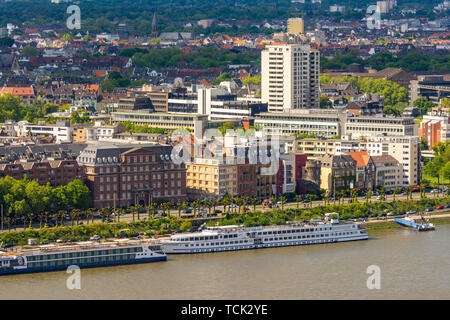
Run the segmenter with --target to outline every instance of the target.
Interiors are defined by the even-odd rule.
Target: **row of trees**
[[[320,77],[320,84],[327,84],[337,82],[352,82],[361,92],[365,93],[378,94],[385,98],[385,113],[392,114],[397,110],[403,111],[403,109],[409,106],[409,98],[407,89],[391,81],[383,79],[376,79],[360,77],[359,78],[347,76],[340,78],[333,78],[326,74],[322,74]]]
[[[64,186],[52,187],[49,182],[45,185],[40,185],[34,180],[30,180],[27,176],[20,180],[7,176],[0,179],[0,204],[2,207],[2,226],[7,225],[9,230],[12,225],[16,226],[18,222],[22,222],[25,227],[27,221],[31,223],[33,219],[46,220],[53,214],[64,212],[66,214],[78,209],[86,209],[90,207],[91,203],[91,198],[89,189],[81,181],[77,179]]]
[[[357,63],[379,70],[391,67],[394,68],[400,68],[407,71],[445,71],[450,69],[450,54],[444,55],[430,55],[416,51],[409,51],[400,56],[395,56],[388,52],[380,52],[373,55],[366,60],[362,59],[358,50],[349,50],[348,52],[337,54],[331,58],[321,57],[321,69],[346,69],[351,63]]]
[[[450,140],[445,143],[440,142],[432,147],[435,156],[433,160],[429,161],[425,166],[423,170],[425,180],[428,178],[435,179],[437,180],[437,184],[444,183],[446,179],[448,182],[450,179]]]
[[[54,104],[50,103],[46,103],[41,100],[37,99],[30,105],[25,106],[21,102],[20,97],[15,96],[9,93],[5,93],[7,94],[0,95],[0,122],[3,122],[7,120],[16,120],[14,121],[27,120],[33,122],[37,119],[44,117],[50,113],[58,111],[58,106]]]
[[[129,209],[120,208],[114,209],[110,207],[104,208],[98,211],[93,209],[77,209],[71,210],[68,215],[63,209],[40,218],[40,228],[31,227],[23,231],[15,232],[7,232],[0,234],[0,242],[15,244],[26,244],[27,239],[34,238],[42,242],[43,239],[54,241],[61,239],[65,241],[71,241],[88,240],[91,235],[99,235],[103,238],[122,236],[124,231],[128,237],[144,233],[149,236],[165,234],[175,231],[190,231],[194,225],[201,222],[183,219],[180,213],[187,208],[187,203],[183,202],[174,204],[164,201],[158,201],[146,207],[139,205],[133,206]],[[195,212],[203,207],[207,207],[210,213],[218,204],[226,206],[224,218],[211,220],[206,224],[212,226],[217,224],[224,225],[235,224],[249,226],[261,226],[271,224],[282,224],[287,221],[298,220],[310,220],[316,218],[323,218],[325,213],[334,212],[339,213],[341,219],[376,217],[390,212],[404,213],[410,210],[420,212],[431,206],[444,205],[449,204],[449,197],[429,199],[425,198],[414,201],[410,200],[402,201],[395,200],[391,202],[371,202],[367,200],[360,203],[357,199],[347,205],[342,202],[332,204],[328,200],[321,206],[312,207],[308,205],[303,208],[288,209],[284,210],[285,196],[278,198],[282,202],[281,208],[270,211],[262,212],[255,210],[259,200],[244,197],[234,198],[226,196],[220,201],[214,200],[197,200],[191,204]],[[121,213],[128,213],[130,209],[134,219],[130,223],[120,221]],[[93,222],[96,216],[101,216],[106,223],[101,224]],[[170,208],[178,208],[178,217],[170,214]],[[47,220],[55,221],[56,228],[48,228]],[[72,226],[63,226],[63,220],[69,218]],[[253,210],[240,210],[248,204],[253,206]],[[162,210],[164,217],[155,214],[158,210]],[[239,205],[239,210],[231,208],[233,204]],[[79,225],[80,220],[86,220],[85,224]],[[308,194],[310,200],[314,198],[314,194]],[[111,219],[112,215],[116,216],[116,222]],[[275,202],[276,198],[270,199]],[[147,211],[144,215],[144,208]]]
[[[259,54],[248,51],[238,52],[237,53],[230,50],[220,50],[215,47],[202,47],[201,50],[185,53],[180,49],[176,48],[151,49],[147,52],[138,51],[132,56],[133,62],[137,67],[148,67],[152,68],[161,67],[178,67],[183,65],[204,68],[208,68],[225,67],[228,63],[239,64],[247,64],[259,61]],[[128,56],[131,51],[127,51]]]

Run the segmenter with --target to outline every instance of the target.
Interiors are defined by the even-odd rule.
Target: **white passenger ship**
[[[327,213],[325,221],[304,223],[298,223],[294,222],[283,225],[275,225],[271,226],[246,228],[241,226],[231,226],[209,227],[201,232],[178,235],[172,235],[169,240],[161,240],[161,245],[163,249],[167,254],[204,253],[275,247],[330,243],[361,240],[368,240],[368,234],[360,222],[348,222],[340,223],[338,219],[330,219]]]

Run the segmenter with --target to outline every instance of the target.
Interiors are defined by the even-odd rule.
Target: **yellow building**
[[[208,159],[196,158],[194,162],[186,165],[187,170],[186,177],[186,184],[188,195],[188,197],[194,199],[200,197],[215,197],[219,199],[227,193],[231,196],[237,195],[237,164],[225,164],[213,159]]]
[[[307,155],[309,160],[316,160],[326,154],[331,155],[336,154],[336,147],[340,142],[339,140],[331,139],[305,138],[307,139],[298,139],[294,142],[294,146],[293,151],[296,153],[302,153]]]
[[[299,35],[303,33],[304,33],[304,22],[302,18],[289,18],[287,24],[287,28],[288,34],[295,34]]]

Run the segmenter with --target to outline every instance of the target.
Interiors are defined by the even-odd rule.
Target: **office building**
[[[301,109],[319,108],[319,84],[320,54],[318,50],[311,49],[308,45],[289,44],[285,45],[268,45],[262,52],[261,60],[262,90],[262,103],[268,103],[268,112],[280,112]]]

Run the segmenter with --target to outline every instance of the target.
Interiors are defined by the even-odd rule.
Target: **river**
[[[81,289],[67,290],[66,281],[69,276],[66,271],[6,276],[0,277],[0,299],[274,299],[450,299],[450,224],[437,226],[436,231],[422,233],[404,229],[370,231],[370,240],[335,244],[327,244],[194,255],[170,255],[166,262],[87,269],[81,270]],[[380,289],[369,290],[366,283],[369,276],[367,269],[371,264],[380,267]]]

